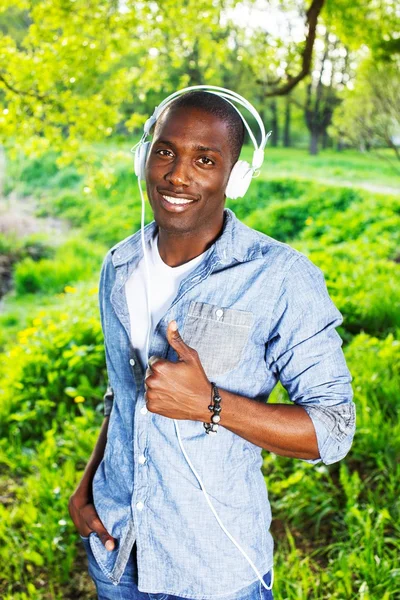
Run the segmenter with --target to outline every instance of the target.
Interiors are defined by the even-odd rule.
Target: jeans
[[[90,576],[95,584],[98,596],[98,600],[191,600],[178,596],[159,593],[149,593],[139,591],[137,586],[138,582],[138,576],[136,554],[136,542],[134,545],[128,563],[118,586],[113,585],[109,579],[105,576],[98,566],[90,547],[89,538],[80,536],[83,544],[85,548],[88,560],[88,571]],[[219,596],[217,600],[273,600],[273,596],[272,591],[267,591],[258,579],[248,586],[236,592],[228,594],[225,596]],[[267,572],[263,577],[264,581],[269,588],[271,581],[271,572]]]

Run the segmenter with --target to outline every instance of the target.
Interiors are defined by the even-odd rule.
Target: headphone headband
[[[259,114],[253,105],[247,100],[235,92],[223,87],[208,85],[200,85],[183,88],[171,94],[162,101],[154,110],[152,115],[147,120],[144,125],[144,131],[140,140],[131,150],[135,155],[135,172],[138,177],[144,179],[144,169],[149,149],[150,143],[144,141],[149,134],[151,129],[158,119],[163,110],[179,96],[184,94],[190,91],[201,90],[214,94],[223,98],[235,109],[241,118],[247,130],[254,147],[253,157],[251,165],[244,161],[237,161],[232,170],[230,179],[227,186],[226,195],[232,198],[242,197],[246,192],[255,173],[262,165],[264,158],[264,150],[267,142],[272,132],[266,133],[263,122]],[[261,140],[258,144],[256,139],[248,123],[240,111],[233,102],[238,103],[249,111],[255,119],[260,129],[261,135]]]

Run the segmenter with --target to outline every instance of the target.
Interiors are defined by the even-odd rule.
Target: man
[[[328,295],[321,270],[293,248],[245,226],[225,206],[225,188],[243,143],[244,129],[238,113],[223,99],[207,92],[190,92],[175,99],[158,118],[146,166],[146,188],[155,219],[145,229],[146,244],[151,256],[152,333],[147,370],[145,270],[139,232],[118,243],[107,254],[101,271],[99,297],[110,387],[106,395],[105,418],[96,447],[68,507],[85,546],[99,598],[177,598],[239,600],[270,597],[273,542],[269,532],[271,517],[268,496],[261,470],[261,448],[285,456],[329,464],[344,458],[353,441],[355,416],[350,377],[341,348],[341,340],[335,329],[343,320]],[[212,383],[217,385],[221,396],[218,434],[206,435],[212,414]],[[287,390],[293,405],[265,403],[279,379]]]

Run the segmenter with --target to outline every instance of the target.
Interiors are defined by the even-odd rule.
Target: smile
[[[171,196],[162,195],[162,196],[165,200],[171,204],[176,205],[183,205],[191,203],[195,202],[194,201],[189,199],[183,198],[169,197]]]

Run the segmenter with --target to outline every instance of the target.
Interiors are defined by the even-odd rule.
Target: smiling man
[[[108,252],[101,271],[99,298],[110,386],[105,396],[105,417],[97,445],[68,507],[85,547],[89,562],[89,572],[96,585],[99,599],[168,598],[240,600],[271,599],[271,572],[273,561],[273,543],[270,531],[271,515],[267,490],[261,470],[261,449],[314,463],[332,463],[344,457],[351,446],[356,421],[349,374],[336,328],[343,319],[330,299],[321,270],[295,249],[243,225],[225,205],[225,189],[243,144],[244,128],[239,114],[225,99],[208,92],[193,91],[182,95],[168,105],[156,122],[145,169],[147,193],[155,218],[143,231],[149,257],[151,324],[148,319],[145,266],[139,231],[119,243]],[[268,397],[279,380],[286,389],[292,404],[267,404]],[[147,328],[151,327],[150,359],[146,350]]]

